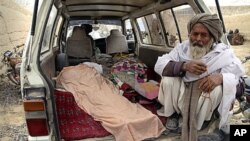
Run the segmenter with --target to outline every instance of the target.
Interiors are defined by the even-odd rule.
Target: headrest
[[[128,47],[127,43],[126,38],[118,29],[112,29],[110,32],[110,37],[109,35],[106,39],[106,53],[109,54],[115,53],[128,52]]]
[[[110,35],[122,35],[122,33],[117,29],[113,29],[110,31]]]
[[[73,29],[72,35],[71,38],[78,39],[85,38],[86,37],[86,33],[84,29],[78,26],[75,26]]]

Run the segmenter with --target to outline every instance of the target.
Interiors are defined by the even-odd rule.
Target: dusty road
[[[21,98],[20,92],[20,88],[11,84],[10,84],[3,81],[1,82],[0,83],[0,130],[0,141],[8,141],[19,140],[19,138],[23,135],[27,134],[25,121],[24,120],[24,115]]]

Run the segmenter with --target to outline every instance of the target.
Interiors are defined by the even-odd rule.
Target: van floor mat
[[[55,90],[55,95],[56,105],[60,134],[62,139],[67,140],[76,140],[88,138],[100,137],[104,137],[110,135],[110,133],[104,129],[100,122],[95,121],[93,118],[81,109],[78,106],[75,101],[73,96],[70,92]]]

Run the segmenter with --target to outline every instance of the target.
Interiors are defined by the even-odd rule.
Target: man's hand
[[[195,60],[191,60],[193,61],[187,62],[184,63],[182,68],[184,71],[188,71],[189,72],[197,75],[201,75],[203,73],[207,71],[207,67],[206,64],[201,61]]]
[[[201,79],[200,81],[199,88],[203,91],[201,92],[205,92],[209,93],[217,86],[221,84],[222,84],[223,80],[223,78],[222,74],[213,74],[211,75],[210,75]]]

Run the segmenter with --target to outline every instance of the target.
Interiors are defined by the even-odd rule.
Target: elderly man
[[[206,14],[202,13],[195,16],[189,21],[188,26],[189,40],[177,45],[170,53],[159,57],[155,66],[155,70],[162,78],[158,100],[164,106],[159,110],[157,111],[159,115],[169,117],[166,127],[171,130],[174,130],[178,128],[178,115],[183,116],[182,134],[186,134],[187,140],[195,140],[198,135],[190,135],[190,132],[200,130],[204,122],[210,120],[214,110],[218,108],[218,110],[221,116],[220,121],[219,128],[224,129],[227,127],[231,113],[230,109],[235,98],[237,84],[239,83],[239,78],[244,74],[244,70],[239,59],[234,54],[231,48],[225,44],[219,42],[223,34],[221,20],[215,15]]]

